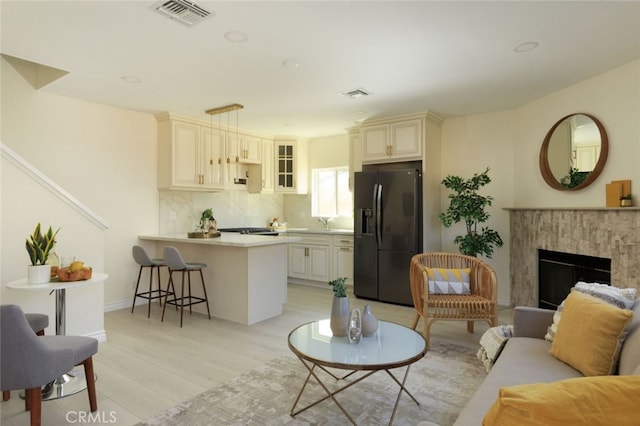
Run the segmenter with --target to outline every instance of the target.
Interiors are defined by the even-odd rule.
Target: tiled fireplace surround
[[[511,305],[515,306],[519,305],[538,306],[538,249],[609,258],[611,259],[611,284],[617,287],[634,287],[640,289],[640,208],[509,208],[511,237],[510,244]]]

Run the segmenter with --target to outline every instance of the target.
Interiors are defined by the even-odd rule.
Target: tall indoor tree
[[[454,192],[448,195],[450,204],[446,211],[438,215],[444,227],[449,228],[457,223],[462,222],[466,225],[466,235],[455,236],[454,243],[458,244],[460,253],[476,257],[481,254],[491,259],[495,246],[500,247],[504,244],[497,231],[481,225],[489,219],[490,215],[485,209],[492,205],[493,197],[479,194],[479,189],[491,182],[488,167],[483,173],[475,173],[470,179],[463,179],[462,177],[449,175],[441,182],[445,187]]]

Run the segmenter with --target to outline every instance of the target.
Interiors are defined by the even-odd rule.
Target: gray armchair
[[[92,357],[97,352],[98,344],[97,340],[89,337],[71,336],[47,336],[37,337],[34,333],[20,307],[16,305],[0,305],[0,390],[4,391],[25,389],[27,407],[30,411],[31,425],[41,425],[41,387],[71,370],[74,366],[82,364],[84,367],[89,397],[90,408],[92,412],[97,411],[97,405]]]
[[[29,325],[36,335],[40,336],[44,336],[44,330],[48,327],[49,323],[49,318],[46,314],[32,313],[26,313],[25,315]],[[3,401],[8,401],[10,398],[10,391],[3,391]]]

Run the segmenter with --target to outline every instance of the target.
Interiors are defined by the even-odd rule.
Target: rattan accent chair
[[[416,313],[411,329],[415,330],[421,317],[423,318],[423,334],[429,346],[430,340],[430,328],[435,321],[446,320],[467,320],[467,331],[473,334],[475,321],[485,321],[492,326],[497,326],[497,279],[494,270],[487,264],[475,257],[454,253],[429,252],[415,255],[411,258],[410,271],[410,282],[413,301]],[[470,278],[470,294],[466,295],[446,294],[429,294],[426,268],[471,269]]]

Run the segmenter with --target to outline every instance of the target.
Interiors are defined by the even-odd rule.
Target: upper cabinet
[[[245,135],[241,152],[241,161],[245,163],[254,164],[261,164],[262,160],[262,153],[263,149],[262,144],[262,138],[255,136],[249,135]]]
[[[158,123],[158,184],[160,189],[181,189],[215,191],[223,189],[224,185],[223,159],[225,146],[224,141],[224,133],[214,133],[211,129],[190,121],[176,119],[166,114],[157,117]]]
[[[362,170],[362,148],[360,140],[360,127],[354,127],[349,129],[348,128],[349,148],[349,187],[352,192],[354,188],[354,173]]]
[[[268,185],[273,186],[273,145],[264,147],[263,140],[273,144],[272,140],[259,135],[218,126],[191,118],[170,113],[156,114],[158,125],[158,184],[160,189],[215,191],[226,189],[245,189],[252,183],[256,184],[251,188],[259,188],[254,192],[269,192]],[[272,173],[263,177],[263,173],[260,169],[263,162],[266,163],[265,173]],[[258,167],[258,173],[250,173],[249,167]],[[250,175],[256,182],[250,182]],[[267,188],[259,189],[266,184]]]
[[[234,162],[246,164],[261,164],[262,152],[261,138],[256,136],[241,133],[232,131],[229,131],[227,137],[227,153],[229,160],[229,162],[234,163]]]
[[[362,148],[362,164],[414,160],[420,160],[422,156],[424,139],[424,117],[415,117],[415,118],[380,120],[363,123],[360,129],[360,141]]]
[[[275,186],[274,191],[280,193],[306,194],[308,189],[308,173],[307,140],[296,138],[276,137],[274,142],[275,170]]]
[[[248,193],[274,193],[274,140],[262,139],[260,141],[262,162],[258,165],[254,164],[249,165],[249,175],[247,185]]]
[[[262,147],[262,165],[261,169],[262,175],[262,185],[261,192],[266,193],[273,193],[275,188],[274,181],[275,174],[274,173],[274,141],[264,139],[261,141]]]

